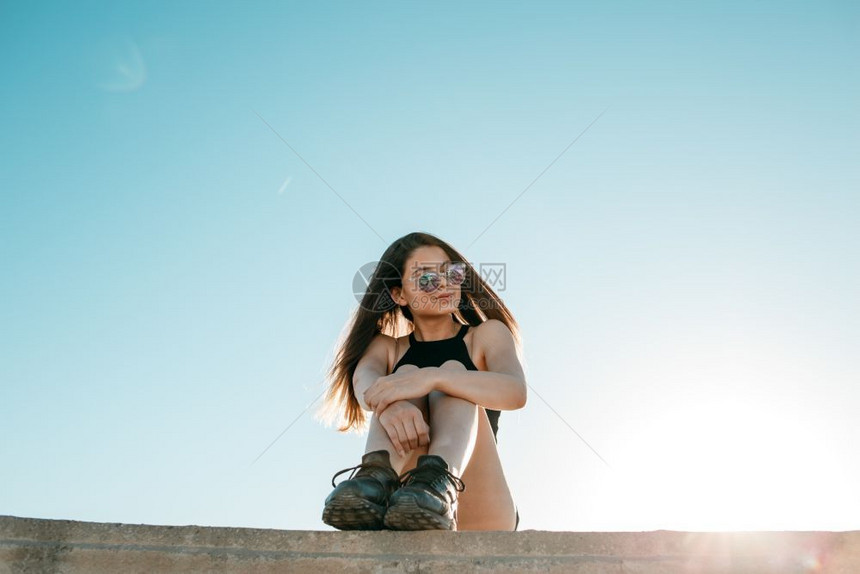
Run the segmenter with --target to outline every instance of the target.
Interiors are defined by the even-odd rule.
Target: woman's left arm
[[[435,371],[436,381],[434,388],[449,395],[459,397],[489,409],[502,410],[515,410],[525,406],[527,399],[527,386],[523,370],[516,353],[515,341],[511,332],[503,322],[495,319],[490,319],[481,325],[480,336],[488,371],[476,371],[457,369],[439,369]]]
[[[527,386],[522,367],[518,359],[512,333],[504,323],[494,318],[481,324],[480,338],[488,371],[480,371],[428,367],[390,375],[379,379],[367,389],[364,398],[368,405],[379,415],[392,402],[424,396],[434,390],[465,399],[486,408],[498,410],[514,410],[524,407],[527,399]]]

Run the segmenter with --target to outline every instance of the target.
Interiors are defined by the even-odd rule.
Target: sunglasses
[[[454,263],[445,271],[441,273],[434,271],[428,271],[422,274],[417,280],[417,288],[424,292],[429,293],[439,289],[441,276],[445,275],[447,284],[455,286],[461,285],[465,279],[466,264],[462,263]]]

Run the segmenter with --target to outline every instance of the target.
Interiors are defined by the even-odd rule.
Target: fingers
[[[406,401],[390,403],[392,407],[389,411],[381,408],[384,402],[380,402],[376,411],[377,415],[393,447],[400,456],[404,456],[408,453],[421,447],[430,446],[430,428],[420,408]]]
[[[381,391],[372,391],[369,389],[363,394],[365,402],[374,412],[378,413],[382,412],[393,402],[389,399],[384,398],[384,393]]]
[[[430,429],[429,425],[424,421],[423,417],[419,415],[419,416],[413,419],[413,426],[415,430],[416,442],[415,448],[423,446],[428,446],[430,443],[429,433]]]
[[[419,434],[415,424],[413,423],[413,418],[404,422],[404,432],[406,433],[407,441],[408,446],[410,451],[418,448],[419,444]]]
[[[376,411],[375,404],[379,399],[379,397],[383,389],[379,382],[381,380],[377,378],[377,381],[372,384],[364,391],[363,396],[366,404]]]
[[[404,442],[407,442],[406,437],[405,429],[401,423],[395,423],[397,424],[383,425],[393,446],[400,456],[405,456],[406,452],[404,446]]]

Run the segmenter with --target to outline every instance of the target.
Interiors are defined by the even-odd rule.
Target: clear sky
[[[354,273],[405,232],[425,230],[451,242],[474,263],[505,263],[507,284],[500,293],[522,327],[530,396],[526,408],[500,415],[500,452],[521,517],[521,530],[860,530],[860,300],[860,13],[855,2],[303,2],[0,3],[0,514],[113,522],[323,529],[321,509],[334,472],[359,463],[365,438],[325,427],[313,416],[337,339],[355,306]],[[607,467],[571,429],[575,430],[609,463]]]

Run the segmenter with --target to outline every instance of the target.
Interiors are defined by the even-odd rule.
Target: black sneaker
[[[390,497],[388,510],[384,518],[385,526],[393,530],[426,530],[430,529],[457,530],[456,514],[458,493],[466,489],[462,480],[451,473],[445,460],[437,455],[420,455],[416,467],[401,475],[401,487]]]
[[[326,498],[322,518],[323,522],[341,530],[380,530],[384,528],[383,519],[386,512],[389,497],[399,487],[399,478],[396,472],[391,466],[389,452],[384,449],[365,454],[362,458],[362,463],[356,466],[341,470],[332,477],[332,485],[336,489]],[[347,471],[353,471],[349,478],[335,486],[335,478]]]

